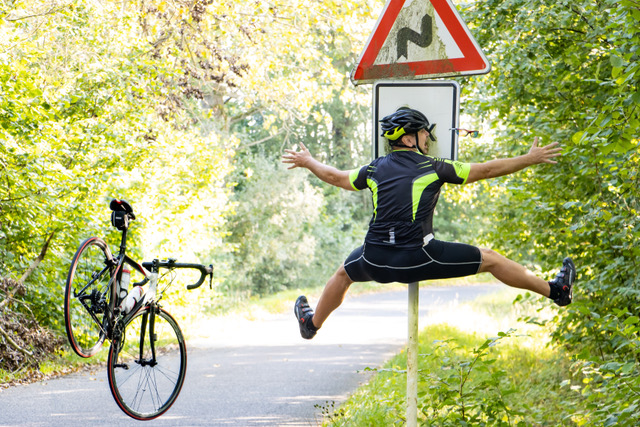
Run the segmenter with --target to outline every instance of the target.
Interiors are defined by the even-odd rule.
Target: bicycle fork
[[[149,311],[143,315],[140,335],[139,350],[139,357],[136,363],[138,363],[142,366],[155,366],[157,363],[156,359],[155,344],[157,337],[155,333],[155,316],[157,308],[154,304],[149,306]],[[147,321],[149,325],[149,345],[151,352],[151,359],[144,359],[144,347]]]
[[[160,309],[153,303],[146,312],[142,314],[141,325],[138,337],[137,347],[138,351],[137,357],[133,361],[137,364],[143,367],[148,366],[153,367],[157,365],[156,354],[156,347],[157,335],[155,331],[155,320],[156,312]],[[130,365],[127,363],[118,363],[114,366],[128,370]],[[122,350],[125,345],[124,339],[119,346],[118,353]],[[145,351],[147,351],[150,350],[151,356],[150,358],[145,358]],[[148,338],[148,343],[145,343],[146,338]]]

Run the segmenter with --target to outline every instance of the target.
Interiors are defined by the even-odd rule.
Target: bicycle
[[[126,254],[128,224],[136,218],[131,205],[123,200],[113,199],[110,204],[112,225],[123,233],[118,255],[113,256],[106,242],[101,237],[91,237],[82,242],[72,260],[65,287],[64,313],[67,336],[74,352],[80,357],[89,358],[96,354],[103,346],[105,339],[110,341],[107,367],[110,390],[116,402],[125,414],[137,420],[151,420],[165,413],[175,401],[181,390],[185,378],[187,361],[186,347],[182,333],[176,321],[159,303],[173,280],[158,293],[159,269],[169,270],[162,277],[177,269],[195,269],[201,273],[198,281],[185,287],[190,290],[200,287],[208,275],[212,284],[213,267],[190,263],[177,263],[175,259],[161,260],[139,263]],[[148,288],[127,312],[127,304],[133,301],[128,293],[129,277],[127,266],[143,274],[143,280],[133,284],[131,294],[142,289],[134,287],[149,284]]]

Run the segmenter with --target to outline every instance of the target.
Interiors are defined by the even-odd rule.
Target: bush
[[[32,315],[18,312],[11,309],[11,304],[7,298],[10,295],[19,294],[24,288],[16,282],[10,279],[2,278],[0,282],[0,370],[12,372],[29,367],[37,367],[42,362],[58,351],[64,342],[63,338],[40,326]]]

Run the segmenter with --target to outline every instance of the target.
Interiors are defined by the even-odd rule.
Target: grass
[[[571,418],[572,406],[579,404],[579,397],[567,385],[569,360],[549,342],[548,331],[540,327],[518,321],[518,317],[532,313],[543,304],[531,306],[511,304],[518,292],[507,290],[497,295],[482,298],[458,308],[454,313],[444,312],[434,314],[427,327],[422,330],[419,339],[419,424],[436,426],[459,425],[576,425]],[[403,351],[387,362],[368,383],[359,389],[339,408],[323,408],[324,426],[344,426],[401,425],[405,424],[406,398],[406,353]],[[536,315],[553,316],[553,311],[547,308]]]

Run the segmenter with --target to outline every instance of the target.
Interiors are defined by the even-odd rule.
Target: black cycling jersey
[[[359,169],[350,172],[350,183],[356,191],[368,188],[372,191],[374,210],[364,242],[376,245],[390,246],[403,249],[410,249],[424,246],[424,237],[433,233],[432,221],[434,210],[438,200],[441,186],[445,183],[463,184],[467,180],[470,169],[469,163],[436,158],[407,150],[396,150],[386,156],[378,158]]]

